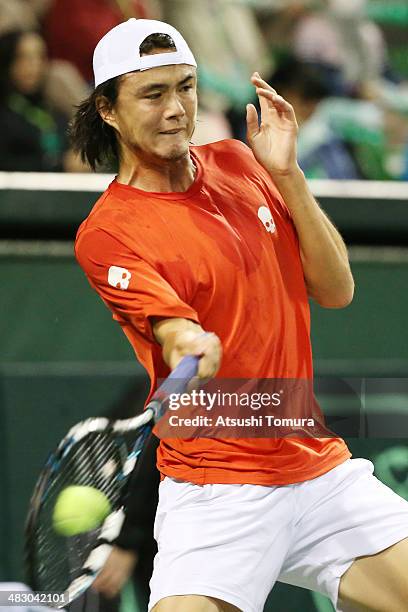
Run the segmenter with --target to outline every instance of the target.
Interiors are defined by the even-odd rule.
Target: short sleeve
[[[115,318],[122,322],[129,322],[140,333],[149,339],[154,340],[150,321],[150,317],[175,317],[186,318],[199,323],[197,312],[180,299],[173,287],[164,279],[152,265],[133,252],[119,240],[106,231],[97,228],[85,230],[78,235],[75,247],[76,258],[87,277],[89,282],[112,312]]]

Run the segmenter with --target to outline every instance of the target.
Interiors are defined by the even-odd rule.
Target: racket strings
[[[63,458],[60,464],[55,466],[58,471],[58,476],[52,482],[45,496],[50,495],[55,489],[75,484],[92,486],[101,490],[108,498],[111,503],[115,503],[117,495],[117,475],[121,471],[127,455],[127,450],[126,446],[104,433],[94,433],[88,435],[72,448],[68,456]]]
[[[109,546],[100,542],[99,535],[110,541],[114,541],[118,534],[123,520],[122,504],[128,493],[127,483],[142,450],[143,443],[152,428],[152,417],[160,414],[160,405],[169,394],[183,391],[187,382],[196,374],[199,358],[194,356],[186,356],[160,388],[143,414],[125,421],[117,421],[110,425],[106,418],[87,419],[73,427],[68,434],[71,438],[62,442],[43,470],[32,497],[26,525],[26,567],[31,587],[36,591],[66,593],[70,602],[74,600],[88,588],[109,553]],[[106,518],[103,527],[70,537],[58,535],[52,525],[55,505],[61,492],[69,485],[90,486],[97,488],[109,498],[113,512]],[[129,449],[123,435],[129,434]],[[169,380],[174,381],[169,388]]]
[[[42,492],[37,516],[28,541],[30,553],[35,559],[36,574],[35,579],[35,590],[63,592],[72,581],[83,572],[83,565],[98,539],[100,528],[70,537],[59,535],[53,527],[53,513],[58,496],[66,487],[75,485],[95,487],[107,496],[113,509],[117,506],[121,497],[123,487],[122,470],[128,454],[128,449],[124,438],[114,438],[111,433],[105,432],[92,432],[70,447],[66,455],[55,459],[50,468],[49,486]]]

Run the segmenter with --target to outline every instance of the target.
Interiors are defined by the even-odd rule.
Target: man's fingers
[[[258,72],[254,72],[251,78],[251,82],[255,85],[257,94],[259,98],[262,108],[262,99],[269,101],[268,110],[275,110],[278,112],[293,113],[293,108],[283,97],[278,94],[274,88],[263,79],[261,77]]]
[[[198,369],[198,377],[201,379],[208,379],[213,377],[217,372],[220,365],[222,352],[221,343],[218,337],[213,333],[206,333],[196,339],[196,355],[201,356]]]
[[[276,93],[276,90],[268,83],[263,79],[260,76],[258,72],[256,72],[251,76],[251,81],[254,85],[258,87],[262,87]]]
[[[195,355],[201,356],[197,374],[200,379],[205,379],[212,378],[217,372],[220,366],[222,350],[219,338],[213,333],[206,333],[196,338],[195,343]]]
[[[246,108],[247,114],[246,112],[246,117],[248,137],[249,140],[257,134],[259,130],[259,122],[257,110],[253,104],[248,104]]]
[[[256,87],[256,92],[259,97],[261,97],[260,100],[263,98],[267,100],[272,103],[274,107],[279,108],[290,109],[291,105],[281,96],[274,91],[263,88]]]
[[[219,369],[221,360],[222,352],[221,343],[217,335],[209,332],[196,334],[197,332],[187,331],[179,334],[170,355],[170,366],[172,370],[178,365],[184,356],[189,355],[194,355],[200,358],[198,370],[198,376],[200,379],[213,377]]]
[[[261,112],[261,125],[267,123],[268,118],[268,114],[272,111],[276,114],[276,109],[270,104],[270,100],[266,99],[268,98],[264,96],[259,92],[263,91],[258,89],[256,91],[258,96]]]
[[[283,116],[293,122],[297,125],[296,120],[295,113],[292,105],[281,96],[275,92],[261,88],[257,88],[256,90],[260,103],[262,114],[262,122],[267,121],[268,112],[272,116],[277,113],[279,116]]]

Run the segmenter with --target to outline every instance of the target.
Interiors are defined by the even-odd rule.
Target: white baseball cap
[[[93,57],[93,67],[95,79],[95,87],[110,79],[130,72],[168,65],[183,64],[197,66],[195,59],[185,40],[175,28],[168,24],[157,20],[139,19],[132,18],[127,21],[113,28],[100,40],[95,49]],[[177,50],[174,52],[166,52],[148,55],[140,56],[140,46],[147,37],[156,33],[168,34],[172,38]]]

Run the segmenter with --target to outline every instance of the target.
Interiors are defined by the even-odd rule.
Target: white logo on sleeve
[[[260,219],[264,226],[267,231],[268,232],[273,233],[276,229],[276,227],[271,213],[268,207],[266,206],[261,206],[258,210],[258,218]]]
[[[110,266],[108,273],[108,283],[112,286],[119,289],[124,290],[128,288],[129,284],[132,274],[126,269],[121,267],[115,266]]]

